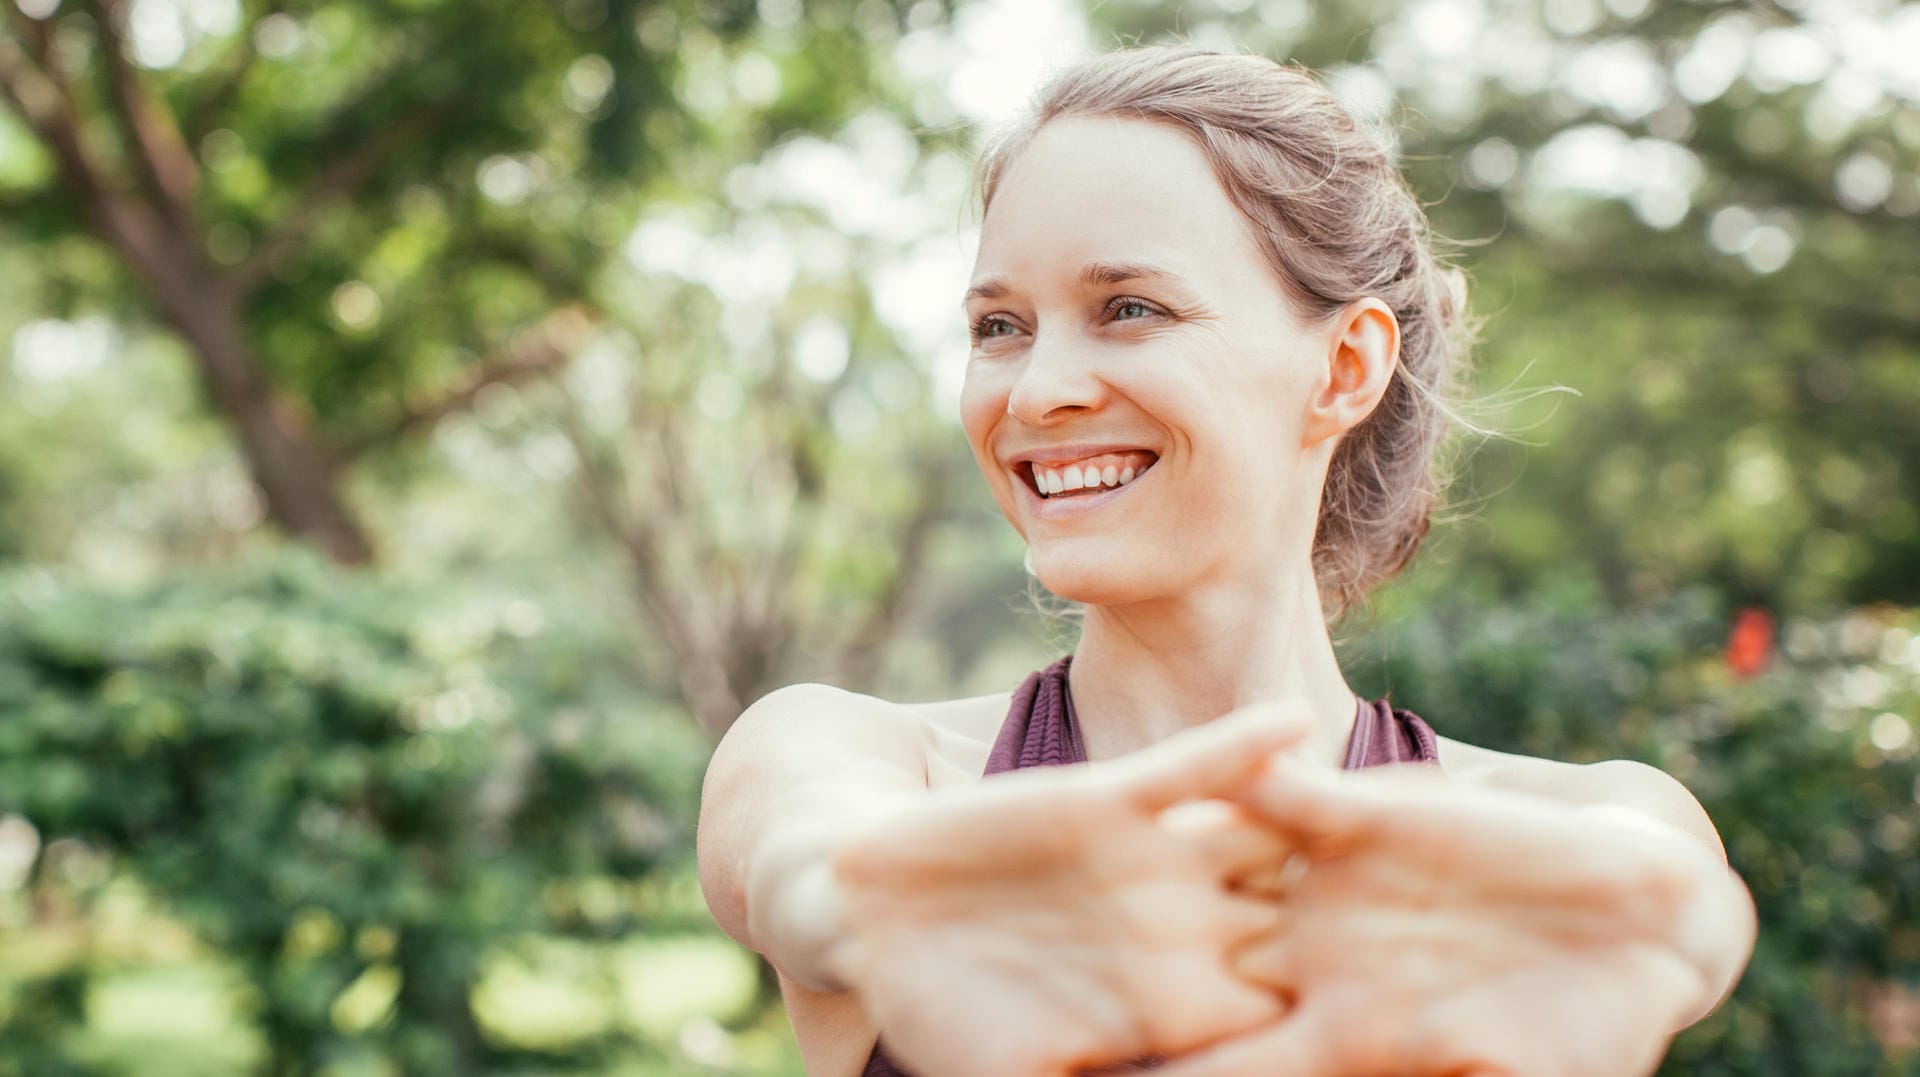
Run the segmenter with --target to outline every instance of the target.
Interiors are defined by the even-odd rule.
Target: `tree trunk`
[[[111,199],[103,207],[101,229],[121,251],[153,297],[158,309],[185,339],[214,404],[225,414],[236,434],[254,480],[264,497],[267,516],[290,535],[313,544],[338,562],[356,564],[370,561],[373,548],[341,493],[338,461],[327,452],[296,405],[270,384],[246,338],[241,297],[235,285],[201,257],[193,241],[174,230],[143,204]]]
[[[324,449],[297,408],[267,381],[248,345],[237,306],[217,300],[175,316],[176,324],[188,341],[213,401],[231,420],[255,482],[264,495],[267,516],[288,533],[314,544],[339,563],[358,564],[372,560],[372,547],[342,494],[338,464]]]

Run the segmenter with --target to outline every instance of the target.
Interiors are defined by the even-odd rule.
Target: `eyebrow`
[[[1132,281],[1165,278],[1177,276],[1172,271],[1149,263],[1129,263],[1097,262],[1083,266],[1078,279],[1082,286],[1113,285]],[[1007,284],[997,279],[990,279],[976,284],[968,289],[963,302],[970,302],[977,298],[997,299],[1005,297],[1011,290]]]

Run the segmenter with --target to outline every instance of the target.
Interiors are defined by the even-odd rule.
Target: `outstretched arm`
[[[1280,1014],[1273,996],[1230,972],[1226,952],[1258,937],[1273,921],[1269,904],[1230,892],[1229,878],[1284,851],[1272,831],[1229,806],[1174,808],[1234,788],[1306,734],[1309,723],[1268,709],[1224,718],[1119,760],[993,776],[978,785],[929,791],[906,760],[906,746],[866,748],[858,709],[884,703],[808,688],[801,697],[759,706],[728,739],[710,767],[699,842],[703,883],[717,920],[789,978],[817,989],[852,991],[896,1058],[924,1077],[991,1073],[1005,1077],[1056,1077],[1157,1052],[1182,1050],[1269,1024]]]

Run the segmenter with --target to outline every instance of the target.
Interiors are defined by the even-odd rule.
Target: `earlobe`
[[[1330,330],[1325,381],[1311,405],[1307,427],[1310,442],[1344,434],[1364,420],[1381,401],[1397,364],[1399,349],[1399,328],[1391,309],[1377,299],[1367,298],[1354,302],[1334,317]]]

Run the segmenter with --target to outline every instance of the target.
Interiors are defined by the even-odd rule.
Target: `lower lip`
[[[1048,498],[1041,497],[1027,482],[1015,475],[1015,481],[1028,503],[1028,512],[1037,518],[1051,520],[1071,518],[1092,512],[1111,503],[1145,478],[1152,469],[1140,472],[1130,483],[1114,487],[1107,487],[1096,493],[1065,494]]]

